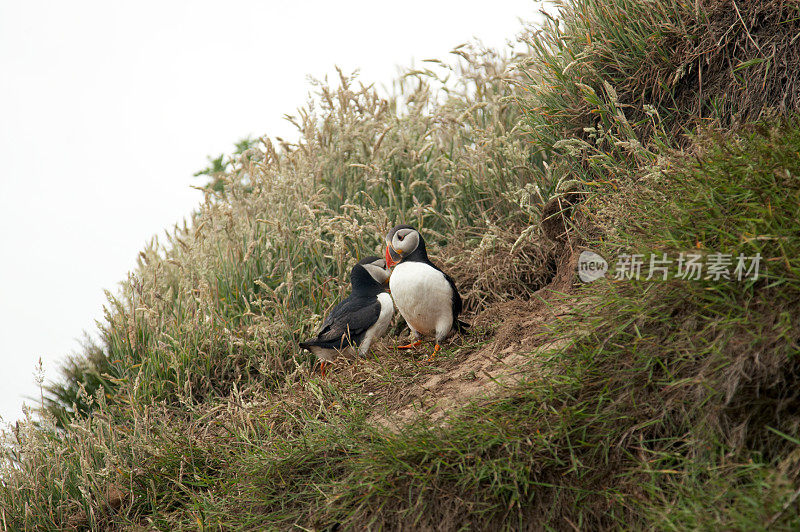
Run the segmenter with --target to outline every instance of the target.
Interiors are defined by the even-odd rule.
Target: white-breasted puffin
[[[389,281],[390,291],[398,310],[407,323],[414,337],[414,342],[398,348],[405,349],[420,345],[422,336],[433,336],[435,340],[435,349],[428,359],[432,359],[440,349],[440,345],[453,329],[461,330],[468,325],[457,318],[462,310],[462,300],[452,278],[432,263],[428,258],[424,241],[420,233],[410,225],[398,225],[388,232],[386,239],[386,264],[390,267],[395,266]]]
[[[357,347],[359,356],[365,356],[373,341],[386,333],[394,314],[394,305],[391,297],[387,291],[387,283],[390,274],[384,259],[376,256],[370,256],[361,260],[352,268],[350,277],[352,292],[346,299],[334,307],[323,323],[316,338],[300,343],[299,346],[310,351],[320,359],[322,376],[325,375],[327,365],[340,353],[352,353]]]

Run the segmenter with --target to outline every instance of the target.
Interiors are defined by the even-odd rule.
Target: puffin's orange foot
[[[433,353],[423,362],[430,362],[435,358],[436,354],[440,351],[441,347],[438,343],[435,346]]]
[[[321,361],[320,364],[320,369],[321,375],[324,379],[326,377],[329,364],[329,363],[325,361]]]
[[[396,346],[396,349],[410,349],[414,348],[418,346],[422,343],[421,340],[418,340],[414,342],[406,345],[400,346]]]

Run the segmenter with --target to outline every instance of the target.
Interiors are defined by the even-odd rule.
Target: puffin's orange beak
[[[387,267],[390,268],[397,264],[399,263],[395,261],[394,261],[391,256],[390,249],[390,247],[391,246],[387,245],[385,253],[385,258]]]

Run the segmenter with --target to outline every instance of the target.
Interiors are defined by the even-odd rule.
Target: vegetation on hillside
[[[160,529],[509,528],[797,529],[800,473],[800,229],[797,218],[800,207],[800,1],[563,0],[556,16],[526,35],[527,53],[507,59],[495,52],[461,46],[456,64],[431,63],[431,70],[407,72],[390,98],[342,74],[337,87],[319,86],[317,97],[296,116],[298,143],[250,142],[210,174],[206,200],[186,226],[142,251],[136,270],[109,303],[100,343],[66,365],[63,381],[49,386],[41,419],[19,423],[8,435],[1,455],[0,516],[5,529]],[[381,343],[360,367],[321,379],[297,345],[345,293],[345,271],[359,257],[379,251],[386,229],[402,221],[421,227],[434,256],[454,276],[479,327],[443,350],[442,359],[451,363],[491,342],[508,300],[528,300],[537,305],[567,304],[572,310],[523,340],[518,349],[531,354],[518,382],[448,412],[443,420],[421,415],[395,430],[374,421],[399,403],[403,390],[439,370],[392,353],[392,338]],[[573,254],[586,247],[613,261],[624,254],[725,254],[764,257],[759,278],[734,279],[604,280],[557,290],[553,280],[571,272]],[[565,219],[566,235],[541,233],[551,218]],[[564,339],[557,348],[537,349],[540,337]]]

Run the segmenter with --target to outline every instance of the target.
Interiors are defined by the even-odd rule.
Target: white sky
[[[360,68],[362,81],[389,85],[399,66],[427,58],[444,58],[453,47],[477,36],[490,46],[501,46],[521,29],[519,18],[534,19],[538,5],[533,0],[438,0],[393,2],[340,0],[252,1],[62,1],[0,0],[0,363],[0,415],[7,423],[19,417],[24,396],[39,396],[33,374],[38,357],[43,359],[46,379],[56,379],[59,358],[78,350],[82,330],[93,332],[105,301],[103,289],[117,290],[148,238],[181,220],[202,201],[201,193],[189,187],[203,182],[191,175],[206,165],[206,156],[232,152],[234,142],[249,135],[290,136],[293,128],[280,117],[304,104],[310,90],[306,75],[322,78],[338,64],[347,72]]]

